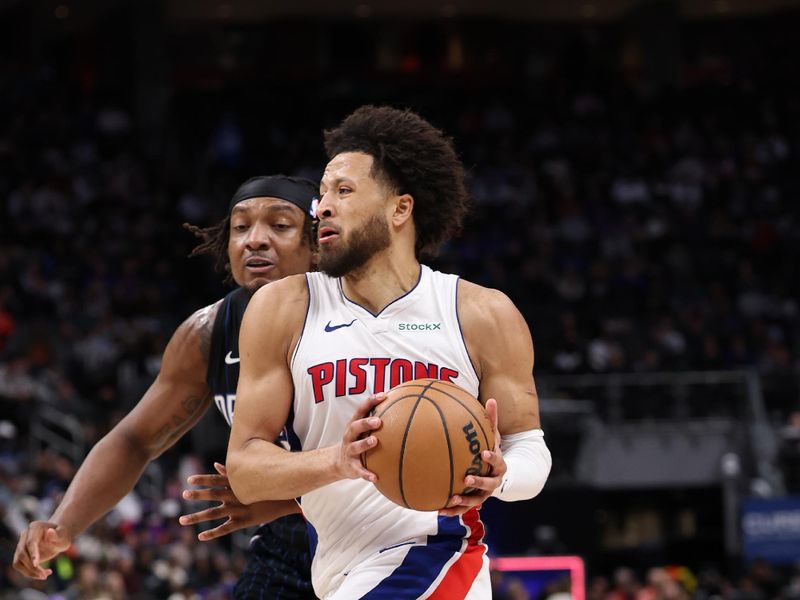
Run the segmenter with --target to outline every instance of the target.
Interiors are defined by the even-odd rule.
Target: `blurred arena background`
[[[154,377],[165,342],[182,318],[226,292],[210,264],[186,257],[195,243],[181,223],[210,224],[221,218],[236,184],[255,174],[282,172],[318,179],[324,162],[320,132],[365,102],[412,107],[453,136],[468,169],[475,208],[465,233],[433,265],[506,292],[522,310],[533,332],[543,425],[554,457],[553,471],[542,495],[525,503],[488,502],[483,511],[493,557],[568,557],[549,562],[497,563],[496,599],[787,599],[800,596],[800,2],[769,0],[515,0],[365,1],[1,0],[0,19],[0,597],[85,599],[226,598],[243,563],[246,534],[204,544],[178,522],[184,478],[224,458],[228,429],[215,411],[151,467],[134,493],[54,564],[55,575],[45,584],[23,580],[9,567],[18,533],[30,519],[47,518],[89,448],[128,411]],[[576,579],[575,564],[585,568],[585,583]]]

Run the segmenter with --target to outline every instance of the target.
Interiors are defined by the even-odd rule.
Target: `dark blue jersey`
[[[216,406],[230,427],[231,426],[239,375],[239,362],[238,341],[241,324],[245,310],[253,293],[243,288],[238,288],[226,296],[219,307],[213,327],[206,380],[213,395]]]
[[[251,544],[247,567],[236,587],[234,597],[238,600],[253,598],[272,598],[299,599],[314,598],[310,580],[310,558],[306,523],[300,515],[290,515],[259,527]],[[219,308],[213,325],[206,381],[213,394],[216,406],[228,424],[232,424],[239,373],[238,339],[243,316],[253,292],[238,287],[224,298]]]

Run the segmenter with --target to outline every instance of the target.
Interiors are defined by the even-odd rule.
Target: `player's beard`
[[[331,248],[325,245],[320,246],[318,269],[332,277],[341,277],[361,267],[377,253],[389,247],[390,243],[390,232],[388,223],[384,214],[380,213],[373,216],[349,236],[349,241],[345,244],[340,243],[338,248]]]

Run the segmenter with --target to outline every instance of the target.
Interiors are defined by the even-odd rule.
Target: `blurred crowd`
[[[77,468],[73,462],[46,450],[20,457],[13,452],[5,452],[0,481],[0,536],[3,572],[0,576],[0,597],[4,600],[79,600],[190,599],[223,600],[230,597],[235,581],[244,566],[244,552],[229,540],[201,543],[196,540],[196,529],[179,525],[176,517],[198,508],[183,501],[180,496],[186,476],[200,469],[199,460],[190,455],[183,455],[173,476],[166,479],[162,490],[154,495],[133,492],[124,498],[116,508],[84,535],[80,536],[69,550],[50,563],[53,573],[46,583],[26,579],[13,571],[10,564],[18,532],[33,520],[48,520]]]
[[[752,368],[781,382],[769,400],[783,418],[797,408],[796,373],[800,366],[800,207],[800,95],[794,86],[757,88],[752,82],[713,75],[658,91],[617,82],[593,86],[561,86],[557,73],[546,80],[548,91],[521,86],[508,95],[482,87],[465,97],[435,89],[428,97],[396,95],[383,99],[401,105],[412,102],[452,135],[468,169],[475,208],[462,236],[446,247],[433,265],[507,292],[532,326],[539,374]],[[135,493],[53,565],[54,575],[46,585],[22,581],[9,568],[17,535],[29,520],[48,518],[79,463],[36,444],[31,416],[47,405],[80,419],[82,447],[88,448],[132,406],[158,371],[160,353],[175,326],[195,309],[222,296],[225,290],[207,264],[185,258],[194,243],[180,223],[210,224],[223,215],[229,193],[247,176],[287,169],[285,148],[290,147],[294,172],[317,178],[325,161],[316,133],[343,114],[310,115],[298,112],[271,116],[266,131],[251,132],[246,117],[231,110],[210,124],[196,124],[203,140],[180,138],[194,123],[174,124],[160,153],[143,149],[133,108],[120,98],[106,99],[46,62],[33,68],[5,65],[0,72],[0,386],[0,588],[7,598],[225,598],[243,564],[241,548],[230,540],[200,544],[175,518],[185,510],[179,494],[190,465],[201,473],[212,457],[173,452],[164,457],[163,484],[156,494]],[[751,572],[736,578],[678,580],[663,569],[652,571],[643,585],[630,570],[595,578],[589,589],[592,600],[712,598],[751,600],[800,597],[799,576],[769,584]],[[496,597],[523,600],[520,590],[505,582]],[[351,107],[367,100],[352,92]],[[797,464],[795,443],[785,454]]]
[[[560,373],[756,367],[763,371],[785,370],[797,366],[798,243],[800,223],[793,198],[799,187],[796,139],[782,121],[785,110],[765,98],[752,98],[742,91],[700,87],[644,101],[637,96],[611,99],[589,92],[570,99],[570,106],[534,124],[524,123],[524,111],[494,106],[463,134],[469,164],[474,164],[473,189],[480,217],[453,251],[459,271],[508,291],[527,315],[537,342],[538,368]]]

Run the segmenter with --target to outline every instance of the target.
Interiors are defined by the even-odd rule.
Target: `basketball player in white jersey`
[[[330,161],[324,171],[317,210],[320,272],[290,277],[263,287],[250,301],[241,331],[237,418],[233,423],[227,461],[230,484],[243,503],[299,497],[316,547],[311,576],[316,594],[325,600],[432,598],[491,598],[488,565],[477,508],[491,495],[506,501],[529,499],[542,490],[552,462],[540,428],[538,403],[533,376],[532,340],[524,318],[504,294],[432,270],[418,262],[421,256],[432,253],[460,228],[467,202],[463,170],[449,139],[416,114],[385,107],[362,107],[324,137]],[[368,433],[380,426],[380,419],[368,415],[390,387],[423,376],[451,381],[477,396],[486,407],[501,442],[481,457],[493,467],[491,477],[468,476],[463,483],[477,492],[452,498],[440,513],[408,510],[390,502],[371,484],[377,477],[362,466],[360,455],[378,442]],[[288,452],[271,443],[285,425],[297,452]]]

